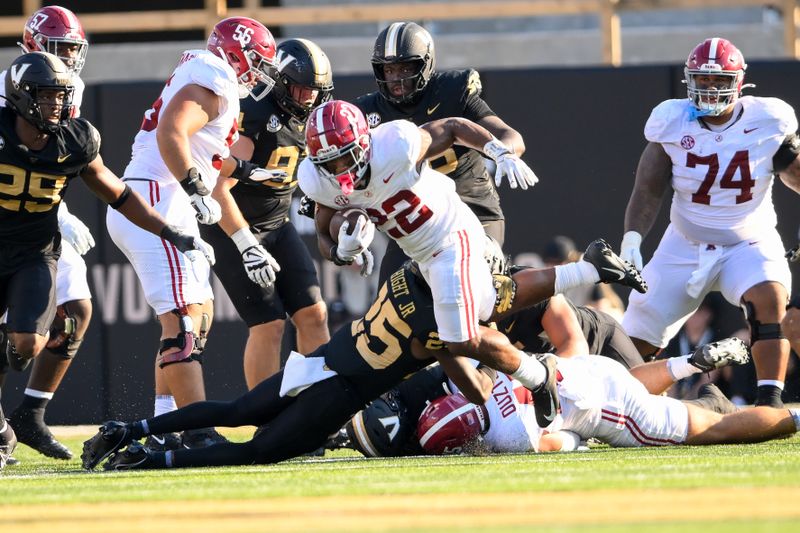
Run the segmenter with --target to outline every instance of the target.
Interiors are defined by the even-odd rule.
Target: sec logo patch
[[[380,115],[376,112],[371,112],[373,113],[368,113],[366,117],[369,127],[372,128],[376,127],[381,123],[381,119]]]
[[[270,133],[275,133],[281,129],[282,125],[276,114],[272,114],[269,119],[266,126],[267,131],[272,132]]]
[[[681,140],[680,143],[683,149],[689,150],[692,149],[695,145],[695,141],[693,137],[689,135],[685,135]]]

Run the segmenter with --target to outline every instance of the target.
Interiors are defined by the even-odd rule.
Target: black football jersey
[[[0,242],[11,244],[34,244],[48,242],[58,231],[57,211],[70,181],[75,178],[99,155],[100,137],[93,125],[83,118],[74,119],[56,134],[51,135],[45,147],[38,151],[32,151],[22,144],[15,131],[16,113],[4,106],[0,111]]]
[[[411,267],[404,267],[391,275],[388,281],[383,284],[375,301],[363,318],[339,329],[332,337],[326,349],[325,357],[327,366],[338,373],[359,383],[362,390],[371,389],[377,395],[398,383],[407,376],[434,362],[433,358],[423,360],[415,358],[411,353],[412,340],[416,339],[429,349],[446,349],[443,342],[439,341],[430,289],[420,275],[414,273]]]
[[[484,118],[495,114],[480,96],[482,88],[478,72],[473,69],[438,72],[433,74],[419,101],[412,106],[397,106],[390,103],[378,91],[359,97],[354,103],[365,113],[370,129],[389,121],[401,119],[409,120],[418,125],[434,120],[451,117],[462,117],[476,122]],[[504,218],[500,205],[499,196],[486,169],[482,155],[477,151],[461,146],[453,146],[442,155],[432,159],[430,163],[432,168],[447,175],[455,181],[457,192],[461,198],[481,220],[500,220]]]
[[[279,107],[272,96],[269,95],[258,102],[250,97],[242,101],[239,119],[240,128],[239,133],[250,138],[254,144],[254,151],[251,160],[254,164],[267,169],[283,170],[289,175],[283,183],[265,182],[259,184],[239,182],[232,189],[232,194],[243,215],[249,224],[261,231],[278,228],[289,220],[289,211],[292,195],[297,186],[296,169],[301,159],[305,155],[304,124],[293,118]]]
[[[497,324],[498,330],[505,334],[513,344],[528,352],[535,353],[553,353],[556,349],[550,342],[542,326],[542,317],[548,307],[550,300],[549,298],[531,307],[513,314],[503,319]],[[605,337],[600,336],[600,318],[594,310],[584,307],[578,307],[567,301],[575,314],[589,346],[589,354],[601,354]]]

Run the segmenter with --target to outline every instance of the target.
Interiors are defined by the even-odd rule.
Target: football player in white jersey
[[[742,53],[731,43],[723,38],[710,38],[697,45],[689,55],[684,69],[689,98],[664,101],[653,110],[644,130],[648,143],[639,162],[634,186],[626,211],[621,256],[641,269],[640,243],[652,226],[664,194],[672,188],[671,222],[653,256],[642,272],[651,289],[646,295],[632,294],[622,325],[644,356],[652,356],[672,338],[709,292],[719,290],[730,303],[742,306],[750,326],[753,356],[758,378],[757,405],[782,406],[781,398],[790,348],[780,329],[792,283],[780,236],[776,230],[776,215],[771,197],[774,174],[778,174],[785,185],[800,194],[800,141],[796,134],[798,125],[793,108],[778,98],[741,96],[746,66]]]
[[[452,353],[466,355],[485,361],[491,354],[498,360],[520,360],[519,352],[501,333],[491,330],[480,334],[479,320],[487,321],[493,314],[497,295],[489,267],[484,260],[484,231],[477,217],[457,195],[453,181],[430,168],[425,159],[442,152],[456,143],[479,150],[497,162],[497,179],[529,180],[532,172],[524,162],[480,125],[462,118],[450,118],[434,121],[419,127],[405,120],[387,122],[370,131],[363,113],[354,105],[335,99],[318,107],[310,115],[306,129],[306,141],[309,157],[300,164],[298,172],[299,187],[318,205],[315,216],[320,253],[338,265],[357,262],[367,274],[373,266],[369,248],[376,226],[397,242],[405,254],[417,262],[433,293],[435,318],[440,338]],[[554,376],[533,358],[523,357],[514,376],[542,398],[537,407],[543,414],[542,423],[555,415]],[[583,261],[554,268],[552,283],[556,294],[574,285],[601,281],[601,267]],[[335,210],[345,207],[365,208],[371,221],[361,216],[353,229],[343,223],[335,243],[329,233],[329,224]],[[610,279],[646,290],[638,281],[638,273],[614,257],[615,263],[606,265],[613,275]]]
[[[132,158],[124,173],[123,180],[149,200],[157,211],[190,234],[199,236],[198,223],[213,224],[219,221],[223,210],[237,210],[229,191],[216,199],[211,196],[224,161],[229,158],[231,146],[238,136],[239,99],[249,94],[258,99],[266,95],[273,86],[275,43],[270,31],[257,21],[244,17],[232,17],[217,23],[208,39],[207,50],[186,50],[152,108],[145,112],[141,128],[134,140]],[[160,349],[156,359],[155,382],[155,415],[205,399],[201,360],[206,336],[212,319],[213,305],[208,263],[188,263],[176,255],[173,248],[143,232],[109,209],[107,224],[111,237],[131,262],[140,280],[148,302],[157,315],[162,328]],[[270,257],[257,243],[245,223],[232,237],[249,268],[271,269]],[[223,439],[214,429],[183,434],[183,446],[204,446]],[[173,436],[169,446],[178,445]],[[166,444],[158,439],[153,444]]]
[[[695,445],[758,442],[792,434],[800,429],[800,409],[781,409],[762,407],[740,410],[733,408],[724,414],[703,408],[701,403],[679,401],[659,394],[676,381],[695,373],[748,362],[749,358],[746,346],[738,339],[733,338],[701,346],[694,354],[647,363],[628,372],[621,364],[608,358],[586,355],[558,359],[558,389],[562,411],[554,423],[546,429],[536,427],[524,393],[511,382],[498,377],[491,399],[482,407],[466,402],[435,400],[421,416],[419,427],[425,431],[419,437],[423,448],[440,453],[445,443],[447,450],[459,451],[478,435],[482,433],[483,446],[492,452],[573,451],[591,437],[616,447],[659,446],[685,444]]]
[[[91,318],[92,307],[86,265],[82,256],[94,246],[94,240],[89,230],[81,220],[69,212],[66,202],[61,202],[58,211],[59,228],[62,236],[62,253],[58,260],[56,287],[57,318],[53,325],[47,347],[35,360],[21,404],[11,413],[10,419],[19,440],[47,456],[69,460],[73,455],[68,448],[55,439],[44,421],[45,411],[78,350]],[[59,6],[45,6],[36,11],[25,23],[21,47],[24,52],[49,52],[59,57],[73,74],[73,116],[80,116],[80,108],[85,85],[79,76],[85,62],[88,46],[80,20],[69,10]],[[0,73],[0,96],[5,97],[6,70]],[[0,98],[0,107],[5,106],[5,98]]]

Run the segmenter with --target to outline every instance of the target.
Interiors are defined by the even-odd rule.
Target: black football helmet
[[[327,56],[318,45],[308,39],[288,39],[277,46],[276,61],[279,72],[278,82],[273,90],[277,103],[287,112],[300,121],[305,122],[311,110],[331,99],[331,93],[334,88],[331,65]],[[319,91],[315,99],[311,104],[297,101],[291,94],[291,86]]]
[[[7,72],[5,83],[5,96],[9,104],[17,113],[43,133],[56,133],[73,116],[72,101],[74,90],[72,83],[72,74],[64,62],[55,55],[44,52],[32,52],[21,55],[14,60]],[[48,89],[64,91],[62,107],[57,123],[51,122],[44,117],[42,113],[41,104],[49,104],[41,100],[40,92]]]
[[[363,410],[357,413],[345,426],[352,447],[368,457],[392,457],[414,455],[421,454],[421,448],[417,445],[415,437],[416,421],[408,416],[408,412],[403,402],[394,389],[375,400]]]
[[[380,32],[376,40],[371,61],[377,85],[382,96],[394,104],[408,104],[416,102],[420,96],[421,92],[427,85],[434,71],[435,63],[435,56],[433,40],[429,32],[414,22],[395,22]],[[406,62],[415,61],[419,62],[419,68],[413,78],[415,79],[414,88],[410,93],[399,97],[392,96],[384,77],[383,65]]]

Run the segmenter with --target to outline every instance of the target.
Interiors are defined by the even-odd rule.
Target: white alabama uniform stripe
[[[449,413],[430,428],[420,437],[420,444],[423,448],[427,444],[428,440],[452,420],[457,418],[463,414],[467,413],[476,409],[475,404],[468,403]]]
[[[713,64],[718,64],[717,58],[719,49],[719,38],[712,38],[711,40],[709,52],[709,61],[715,63]]]

